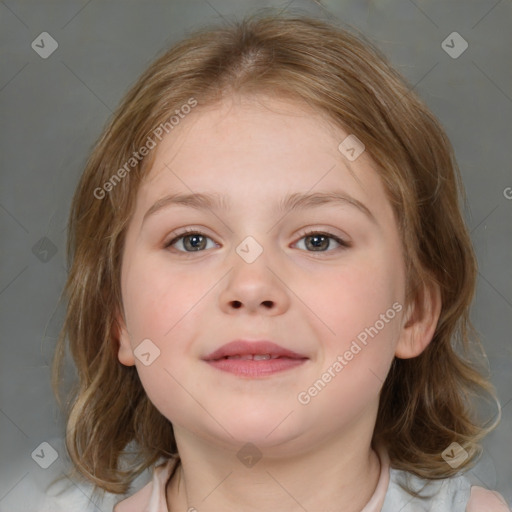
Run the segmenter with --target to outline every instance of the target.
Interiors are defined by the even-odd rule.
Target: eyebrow
[[[348,205],[357,209],[368,217],[373,223],[378,224],[376,218],[368,208],[363,203],[351,196],[341,191],[333,191],[331,192],[301,193],[294,193],[287,196],[278,203],[277,210],[281,213],[287,213],[294,210],[299,210],[326,205]],[[142,224],[147,220],[147,218],[162,210],[174,206],[184,206],[202,210],[220,210],[227,211],[231,208],[227,196],[216,193],[193,193],[191,194],[172,194],[165,196],[158,200],[148,209],[143,218]]]

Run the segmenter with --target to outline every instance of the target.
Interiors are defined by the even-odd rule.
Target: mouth
[[[241,340],[236,340],[221,347],[204,358],[204,360],[216,369],[234,374],[240,376],[253,378],[271,375],[275,373],[295,368],[305,363],[309,358],[306,356],[295,352],[268,341],[260,341],[252,342]]]

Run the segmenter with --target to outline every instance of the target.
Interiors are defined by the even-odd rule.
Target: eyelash
[[[299,239],[300,240],[309,236],[318,235],[332,239],[341,246],[332,250],[320,251],[305,251],[312,253],[321,253],[332,252],[338,250],[344,250],[352,246],[352,244],[338,237],[331,233],[315,230],[310,230],[302,233]],[[164,245],[164,249],[168,249],[179,240],[193,234],[202,236],[213,240],[209,236],[193,228],[187,228],[182,231],[175,234],[171,240]],[[192,255],[197,252],[205,252],[207,249],[199,251],[187,251],[177,250],[178,253],[189,255]]]

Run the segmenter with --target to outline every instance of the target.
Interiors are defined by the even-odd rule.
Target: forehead
[[[383,186],[371,158],[364,151],[354,162],[347,159],[338,147],[350,132],[335,125],[303,102],[260,96],[235,96],[206,107],[199,106],[187,116],[158,144],[152,167],[140,186],[137,203],[147,207],[167,193],[221,192],[247,207],[257,204],[264,195],[268,201],[295,192],[341,189],[363,202],[369,202],[378,207],[380,201],[386,202]]]
[[[209,161],[211,165],[229,158],[232,166],[236,166],[238,159],[241,163],[249,156],[253,157],[257,151],[258,160],[284,157],[291,159],[307,150],[314,156],[320,152],[336,154],[338,140],[343,133],[319,113],[315,111],[302,102],[260,95],[242,96],[237,95],[227,97],[217,103],[203,107],[198,106],[158,145],[156,156],[156,163],[168,162],[184,157],[191,158],[199,162]],[[160,169],[153,167],[152,176]]]

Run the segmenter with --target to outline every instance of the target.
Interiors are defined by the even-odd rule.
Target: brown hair
[[[172,425],[149,401],[134,366],[126,367],[117,360],[116,315],[122,313],[120,275],[125,231],[131,216],[139,184],[152,166],[155,151],[130,168],[102,200],[94,193],[124,165],[156,129],[192,98],[196,98],[200,108],[231,94],[271,93],[296,98],[361,140],[377,166],[399,226],[407,269],[407,296],[411,302],[418,299],[430,282],[440,284],[442,309],[433,340],[417,358],[395,359],[383,387],[373,439],[386,445],[392,466],[431,479],[447,477],[474,463],[480,451],[478,442],[492,427],[485,427],[475,416],[474,398],[495,392],[470,358],[472,347],[484,355],[469,318],[469,308],[473,298],[477,269],[472,245],[460,211],[459,196],[464,191],[452,149],[442,127],[407,84],[371,44],[334,25],[309,17],[254,15],[238,22],[196,32],[163,54],[143,74],[126,95],[95,146],[73,198],[68,231],[69,274],[64,293],[68,302],[66,319],[57,345],[53,366],[53,386],[59,400],[66,338],[78,372],[78,383],[67,398],[66,447],[77,470],[96,486],[113,493],[126,493],[133,478],[162,458],[177,455]],[[462,466],[453,470],[440,455],[454,440],[466,449],[470,457]]]

